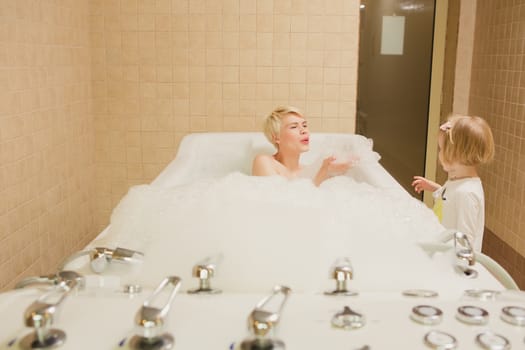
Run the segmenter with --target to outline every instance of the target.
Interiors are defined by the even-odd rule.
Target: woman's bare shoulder
[[[272,162],[276,160],[274,158],[272,155],[268,154],[257,154],[254,158],[254,162],[257,161],[268,162],[268,161]]]
[[[259,154],[254,157],[252,168],[252,175],[270,175],[278,173],[275,168],[276,166],[276,162],[272,155],[266,154]]]

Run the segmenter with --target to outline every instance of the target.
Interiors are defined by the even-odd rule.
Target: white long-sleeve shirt
[[[453,180],[449,180],[441,187],[433,193],[434,201],[434,211],[439,218],[443,226],[448,229],[455,229],[466,234],[470,239],[475,251],[481,252],[484,228],[485,211],[484,208],[484,193],[481,181],[479,177],[470,177],[468,178]]]

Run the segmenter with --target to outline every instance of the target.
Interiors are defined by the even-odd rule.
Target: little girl
[[[412,185],[417,193],[424,191],[433,191],[434,203],[434,211],[443,225],[448,229],[454,229],[467,234],[476,252],[481,252],[484,227],[484,194],[482,184],[477,172],[477,166],[491,161],[494,156],[494,141],[490,127],[484,119],[474,116],[451,116],[445,124],[441,125],[438,139],[439,153],[439,160],[444,170],[448,175],[448,181],[442,186],[421,176],[415,176]]]

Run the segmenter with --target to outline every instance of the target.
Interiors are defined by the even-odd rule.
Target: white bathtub
[[[487,329],[504,336],[512,343],[512,350],[525,347],[523,328],[511,325],[500,319],[501,308],[511,305],[524,305],[525,297],[510,294],[494,301],[479,301],[461,297],[424,299],[404,297],[396,293],[364,293],[357,297],[330,297],[319,294],[292,294],[283,312],[276,336],[286,344],[287,349],[359,349],[367,344],[372,349],[426,349],[422,339],[431,329],[446,332],[456,337],[460,349],[481,349],[475,342],[475,336]],[[229,349],[232,343],[239,343],[249,336],[246,326],[247,316],[254,306],[265,294],[243,294],[227,293],[206,296],[202,295],[196,296],[183,293],[175,297],[165,331],[172,334],[175,339],[175,349]],[[68,338],[61,349],[125,349],[118,343],[133,334],[134,316],[149,291],[145,291],[133,297],[106,290],[80,292],[66,300],[54,327],[65,332]],[[36,289],[1,294],[0,307],[4,315],[0,321],[2,339],[0,349],[16,349],[19,340],[30,331],[23,328],[22,315],[25,309],[38,295]],[[364,328],[348,331],[333,328],[330,321],[334,314],[342,309],[346,304],[367,317]],[[443,321],[435,326],[425,326],[410,320],[412,307],[423,304],[435,306],[443,310]],[[457,308],[465,305],[474,305],[484,308],[489,314],[489,324],[484,326],[475,326],[464,324],[456,319]],[[6,345],[10,341],[15,341],[13,346]]]
[[[133,318],[137,309],[163,277],[171,275],[181,276],[183,284],[173,303],[165,331],[176,336],[175,349],[228,349],[247,337],[246,318],[257,302],[277,284],[287,285],[293,290],[275,334],[291,349],[357,349],[367,345],[372,349],[422,349],[424,335],[433,329],[447,332],[456,337],[460,348],[475,349],[475,336],[485,330],[491,330],[506,337],[516,349],[524,345],[523,327],[508,324],[499,318],[503,306],[525,306],[525,297],[519,292],[505,292],[505,281],[500,282],[480,263],[470,266],[478,272],[477,278],[466,278],[453,268],[457,262],[452,245],[438,244],[444,251],[431,255],[421,247],[437,241],[444,230],[427,207],[410,196],[380,165],[369,141],[358,135],[328,134],[312,134],[311,149],[302,159],[303,164],[313,164],[325,154],[350,152],[360,156],[361,162],[344,177],[335,178],[316,188],[305,179],[290,182],[277,178],[256,178],[248,176],[253,156],[260,152],[273,152],[271,147],[260,133],[209,133],[187,135],[181,144],[177,156],[151,184],[133,188],[114,212],[111,225],[86,247],[122,247],[144,251],[143,261],[132,265],[112,264],[101,274],[92,273],[87,257],[76,259],[66,266],[87,275],[87,288],[69,296],[55,325],[68,335],[63,349],[117,349],[119,342],[133,333]],[[6,348],[16,348],[23,334],[31,331],[23,326],[22,315],[27,306],[43,291],[28,288],[0,294],[0,310],[5,316],[0,321],[0,344]],[[224,292],[216,295],[192,295],[185,292],[196,287],[199,281],[191,275],[193,266],[205,257],[222,255],[211,284]],[[339,257],[349,257],[355,274],[347,286],[359,294],[351,297],[327,296],[322,292],[336,288],[329,272],[332,264]],[[332,316],[346,305],[366,316],[365,327],[350,331],[335,329],[329,324]],[[467,304],[481,306],[489,312],[489,323],[482,326],[466,325],[455,318],[457,307]],[[423,304],[435,306],[443,311],[443,320],[436,326],[424,326],[410,319],[412,307]],[[503,292],[496,298],[483,301],[465,297],[464,290],[487,289]],[[401,295],[408,289],[432,290],[439,296],[431,298],[415,298]],[[140,284],[144,291],[132,296],[120,292],[124,284]]]

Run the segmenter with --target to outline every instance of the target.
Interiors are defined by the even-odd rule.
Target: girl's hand
[[[421,193],[423,191],[428,191],[433,192],[437,190],[437,189],[441,187],[440,185],[423,177],[419,176],[414,176],[414,179],[411,185],[415,188],[414,189],[417,193]]]

